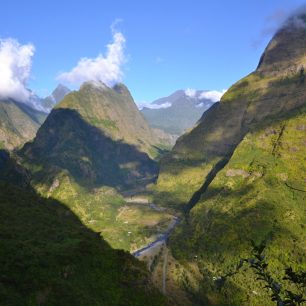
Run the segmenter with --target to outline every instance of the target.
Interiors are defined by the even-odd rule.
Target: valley
[[[194,61],[201,43],[180,45],[175,54],[166,59],[158,55],[162,50],[153,50],[149,60],[147,49],[131,60],[131,65],[140,58],[141,67],[136,78],[132,76],[124,85],[125,35],[118,28],[124,20],[115,19],[110,28],[113,41],[106,45],[106,54],[99,53],[96,58],[81,57],[72,70],[59,73],[55,80],[58,85],[43,99],[27,87],[35,47],[30,43],[23,45],[12,39],[0,39],[0,306],[145,306],[303,306],[306,302],[306,5],[283,19],[257,62],[256,68],[247,72],[238,69],[251,54],[244,51],[237,57],[232,54],[236,61],[230,72],[199,73],[201,82],[197,83],[188,69],[199,67],[206,55],[201,51],[200,61]],[[224,66],[231,46],[226,37],[213,36],[228,43],[214,49],[214,55]],[[198,84],[218,82],[219,90],[198,90],[180,86],[186,82]],[[160,73],[154,82],[144,82],[139,72],[154,61],[152,73]],[[191,35],[185,24],[177,33],[158,32],[172,38]],[[226,77],[230,80],[235,75],[246,75],[225,90],[221,79]],[[184,55],[184,64],[172,66],[172,78],[165,79],[174,60]],[[156,99],[155,87],[173,93]],[[152,101],[143,100],[135,88]],[[244,21],[239,19],[239,30]],[[67,32],[72,41],[71,29]]]

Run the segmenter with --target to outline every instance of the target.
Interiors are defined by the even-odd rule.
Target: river
[[[148,251],[151,249],[152,249],[158,245],[162,244],[162,243],[166,242],[169,236],[175,227],[180,221],[180,220],[178,217],[174,216],[173,219],[166,232],[162,234],[160,234],[158,238],[154,241],[150,243],[144,247],[132,253],[133,256],[138,257],[142,255],[143,253]]]

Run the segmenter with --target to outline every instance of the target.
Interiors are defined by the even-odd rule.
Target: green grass
[[[50,189],[49,185],[39,184],[36,185],[37,190],[42,194],[56,199],[60,201],[72,210],[88,228],[100,233],[104,238],[113,248],[133,251],[142,247],[152,241],[156,239],[157,235],[164,232],[171,219],[170,215],[166,212],[161,212],[155,211],[146,204],[134,204],[126,203],[123,197],[114,189],[106,186],[92,189],[88,189],[81,186],[73,180],[70,176],[64,172],[54,179],[55,185]]]
[[[95,126],[101,126],[108,129],[118,130],[118,127],[115,121],[108,119],[102,119],[100,120],[96,118],[90,118],[89,121],[89,123]]]

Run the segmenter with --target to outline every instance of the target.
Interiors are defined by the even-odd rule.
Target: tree
[[[266,245],[265,241],[257,245],[252,241],[251,241],[253,249],[252,252],[252,258],[246,259],[241,259],[240,263],[237,267],[237,272],[243,265],[243,263],[247,263],[255,272],[258,277],[255,279],[261,281],[265,284],[264,287],[271,292],[271,300],[276,302],[277,306],[299,306],[305,303],[306,301],[304,297],[306,293],[306,271],[302,271],[296,272],[290,267],[284,270],[285,276],[281,279],[288,281],[290,288],[295,288],[294,291],[285,288],[284,284],[274,279],[268,269],[268,263],[264,254],[263,253],[265,249]]]

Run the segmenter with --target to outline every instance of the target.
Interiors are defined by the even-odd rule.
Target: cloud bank
[[[121,81],[123,74],[122,70],[122,66],[125,62],[124,48],[125,44],[125,38],[122,33],[115,30],[114,23],[111,27],[113,36],[113,42],[107,45],[107,50],[106,55],[100,54],[95,58],[86,58],[88,57],[81,58],[77,64],[71,71],[62,73],[56,78],[63,82],[67,82],[75,85],[79,85],[87,81],[100,81],[104,83],[108,86],[112,86],[116,83]]]
[[[156,109],[163,109],[171,107],[173,105],[169,102],[166,102],[162,104],[152,104],[145,102],[141,102],[137,103],[139,110],[142,110],[143,108]]]
[[[225,90],[219,91],[214,90],[212,91],[206,91],[202,92],[199,96],[199,99],[207,99],[213,101],[211,102],[216,102],[220,101],[222,97],[227,90],[223,89]]]
[[[10,38],[6,39],[0,39],[0,73],[1,71],[0,80],[0,97],[5,98],[11,98],[17,101],[22,102],[26,102],[30,99],[31,93],[26,87],[27,82],[29,79],[31,70],[32,62],[32,58],[34,54],[35,49],[32,44],[21,45],[17,40]]]

